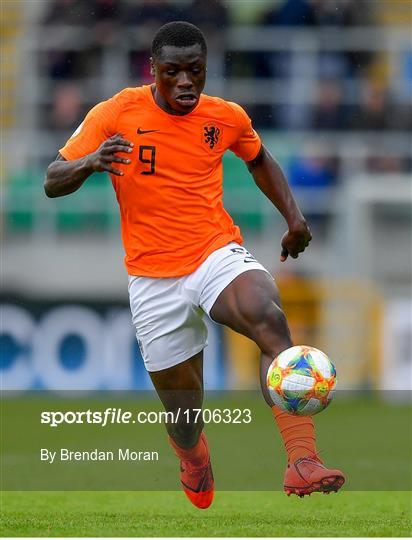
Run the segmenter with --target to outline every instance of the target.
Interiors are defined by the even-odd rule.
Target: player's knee
[[[270,353],[270,349],[278,347],[280,342],[287,344],[290,340],[290,333],[284,312],[273,302],[266,302],[261,307],[259,313],[254,322],[253,326],[252,335],[256,336],[256,341],[259,345],[263,345],[264,352]]]
[[[272,301],[266,301],[260,303],[247,311],[246,318],[248,325],[253,327],[257,332],[275,331],[283,332],[285,327],[287,327],[286,317],[281,309]]]

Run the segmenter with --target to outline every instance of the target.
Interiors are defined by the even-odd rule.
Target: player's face
[[[198,102],[205,85],[206,73],[206,55],[203,53],[199,44],[186,47],[163,46],[160,57],[152,60],[152,68],[154,72],[156,84],[155,97],[156,102],[166,111],[172,114],[182,115],[191,112],[196,106]]]

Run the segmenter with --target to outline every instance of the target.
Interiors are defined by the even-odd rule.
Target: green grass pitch
[[[133,489],[135,476],[142,486],[150,484],[153,469],[131,464],[125,468],[104,463],[101,469],[91,467],[71,468],[39,466],[37,454],[39,444],[52,448],[59,444],[92,448],[112,439],[119,445],[127,446],[136,434],[116,426],[109,430],[91,430],[90,426],[80,429],[69,426],[58,431],[39,425],[38,410],[47,407],[42,397],[38,401],[4,400],[1,407],[3,423],[0,447],[2,456],[1,481],[3,488],[0,501],[0,535],[5,536],[98,536],[171,536],[240,537],[305,536],[328,537],[378,536],[407,537],[412,535],[411,460],[411,409],[409,404],[387,404],[374,400],[338,400],[327,412],[316,419],[319,446],[328,464],[342,468],[347,475],[347,483],[340,493],[328,495],[316,494],[302,499],[287,496],[280,491],[285,463],[284,453],[269,412],[258,395],[252,424],[234,429],[233,426],[207,425],[207,431],[211,446],[218,491],[211,509],[201,511],[192,506],[181,491],[166,491],[178,485],[177,462],[167,445],[163,426],[145,427],[137,433],[150,449],[159,447],[164,459],[155,468],[160,478],[166,477],[161,487],[163,491],[103,491],[109,489]],[[107,404],[116,404],[115,397],[109,397],[107,402],[76,400],[65,405],[71,409],[103,408]],[[101,491],[51,491],[56,486],[83,485],[90,490],[95,477],[103,479],[99,484]],[[47,408],[59,410],[64,404],[49,397]],[[124,406],[139,411],[143,403],[125,401]],[[43,478],[50,491],[39,491],[46,488],[36,487]],[[238,490],[244,486],[255,491],[224,491],[228,489]],[[235,404],[241,403],[241,394],[236,394]],[[34,491],[21,491],[23,485]],[[255,403],[249,396],[244,403]]]
[[[177,492],[3,492],[1,500],[1,536],[211,536],[398,536],[406,537],[411,535],[411,492],[343,492],[331,495],[314,494],[309,498],[302,499],[289,497],[279,492],[218,492],[212,507],[205,511],[198,510],[190,505],[183,493]]]

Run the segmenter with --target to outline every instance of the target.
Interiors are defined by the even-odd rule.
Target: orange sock
[[[273,406],[272,411],[275,419],[278,426],[284,443],[288,458],[288,463],[292,463],[298,459],[303,457],[316,456],[315,433],[313,419],[308,416],[298,416],[292,415],[282,410],[278,406]]]
[[[169,442],[178,458],[182,460],[188,461],[194,466],[203,466],[206,462],[208,458],[208,450],[206,436],[202,433],[199,438],[198,441],[194,447],[185,449],[178,446],[176,442],[169,436]]]

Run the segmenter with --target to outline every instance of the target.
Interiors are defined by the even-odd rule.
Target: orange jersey
[[[171,115],[159,107],[155,102],[150,85],[126,89],[94,107],[60,152],[66,160],[78,159],[95,151],[103,141],[117,133],[135,144],[130,155],[119,154],[132,160],[128,166],[113,162],[114,167],[124,171],[124,176],[110,175],[120,208],[122,235],[125,252],[125,262],[128,273],[132,275],[155,277],[177,277],[191,273],[214,251],[232,241],[242,242],[240,231],[223,207],[222,196],[222,156],[228,148],[245,161],[253,160],[260,150],[261,142],[244,110],[237,104],[203,94],[194,110],[183,116]]]

